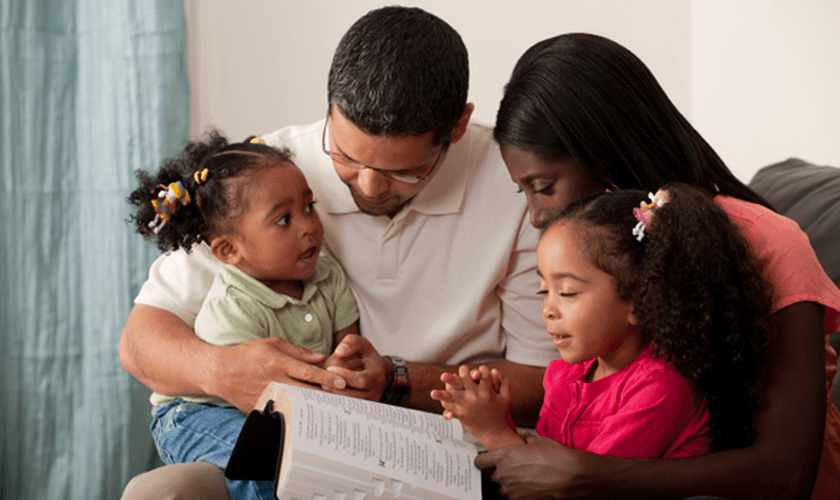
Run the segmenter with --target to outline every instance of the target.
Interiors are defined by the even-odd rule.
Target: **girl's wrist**
[[[481,436],[475,436],[489,452],[506,446],[518,444],[526,444],[525,439],[516,432],[512,430],[506,425],[502,431],[490,431],[486,432]]]

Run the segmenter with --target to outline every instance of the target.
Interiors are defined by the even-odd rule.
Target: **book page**
[[[399,483],[404,497],[417,487],[451,498],[480,498],[480,472],[472,464],[477,452],[474,445],[460,440],[464,432],[459,422],[445,419],[439,415],[312,390],[287,386],[292,404],[283,411],[291,411],[291,418],[287,418],[287,441],[291,446],[291,461],[323,469],[322,479],[328,475],[344,476],[343,482],[354,482],[360,480],[358,469],[368,471],[365,481],[392,484],[392,479]]]

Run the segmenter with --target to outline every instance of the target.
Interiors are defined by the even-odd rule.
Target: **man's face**
[[[442,146],[433,144],[433,133],[416,136],[389,137],[368,135],[344,117],[336,107],[332,106],[326,125],[325,148],[332,154],[334,167],[338,175],[350,190],[356,204],[361,211],[370,215],[385,215],[393,217],[416,195],[429,183],[436,173],[446,154]],[[399,178],[412,177],[420,180],[415,183],[403,182],[392,177],[392,172]]]

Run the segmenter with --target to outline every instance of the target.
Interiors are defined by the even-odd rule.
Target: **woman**
[[[751,446],[683,460],[637,460],[602,456],[571,450],[545,438],[528,438],[528,444],[507,447],[478,457],[476,465],[493,472],[492,479],[501,485],[500,494],[512,498],[573,497],[687,497],[699,492],[734,498],[807,498],[813,488],[813,498],[833,498],[840,489],[840,415],[833,405],[826,405],[828,383],[836,369],[836,353],[826,346],[827,334],[840,328],[840,293],[823,272],[805,236],[794,223],[774,213],[769,203],[735,178],[715,152],[676,109],[645,65],[624,47],[599,36],[572,33],[549,39],[532,46],[518,61],[501,103],[494,132],[511,176],[527,197],[533,226],[543,226],[552,211],[564,207],[579,197],[604,189],[640,188],[652,191],[670,181],[685,182],[707,190],[741,228],[758,255],[768,261],[768,273],[774,289],[767,367],[761,381],[762,394],[755,420],[757,436]]]

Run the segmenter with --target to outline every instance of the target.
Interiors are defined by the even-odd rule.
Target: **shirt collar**
[[[315,293],[318,288],[317,284],[327,278],[329,274],[327,266],[319,258],[312,276],[303,281],[303,293],[300,301],[285,294],[275,292],[255,278],[247,274],[236,266],[222,263],[220,269],[221,278],[227,285],[237,289],[251,296],[256,300],[271,308],[278,309],[288,304],[300,304],[307,303]]]

